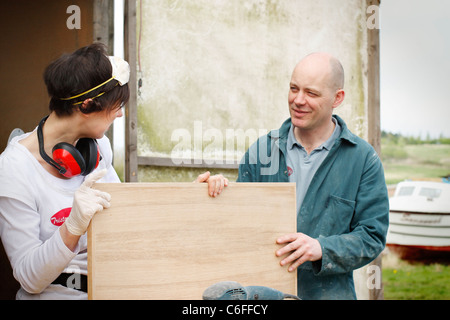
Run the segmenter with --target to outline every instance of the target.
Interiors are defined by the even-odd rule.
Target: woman
[[[45,71],[44,78],[50,98],[50,115],[41,120],[36,130],[14,138],[0,157],[0,232],[5,250],[12,266],[14,276],[21,286],[16,299],[86,299],[87,249],[86,231],[93,214],[110,206],[110,194],[90,188],[96,182],[120,182],[112,164],[112,152],[109,140],[104,134],[116,118],[122,116],[122,106],[129,100],[129,65],[123,59],[107,56],[102,44],[93,44],[61,57],[49,65]],[[206,172],[198,177],[196,182],[208,182],[210,194],[219,194],[228,181],[220,175],[212,177]]]

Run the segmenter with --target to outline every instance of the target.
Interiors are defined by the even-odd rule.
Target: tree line
[[[413,137],[415,136],[405,136],[401,134],[397,133],[393,133],[382,130],[381,135],[382,143],[384,142],[396,144],[418,145],[423,144],[443,144],[450,145],[450,137],[444,137],[442,133],[438,138],[431,138],[429,134],[424,138],[419,137],[421,136]]]

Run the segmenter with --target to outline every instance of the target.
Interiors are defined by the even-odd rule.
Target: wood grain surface
[[[278,246],[275,241],[278,236],[296,231],[296,216],[295,183],[232,183],[216,198],[208,197],[206,183],[124,183],[119,184],[96,184],[95,188],[108,192],[112,195],[111,207],[94,215],[88,230],[88,294],[90,299],[162,299],[169,300],[201,299],[203,291],[211,285],[221,281],[236,281],[245,286],[252,285],[268,286],[290,294],[296,294],[296,272],[290,274],[286,268],[279,265],[280,258],[274,256]]]

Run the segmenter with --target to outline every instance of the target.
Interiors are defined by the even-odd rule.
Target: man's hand
[[[228,186],[229,180],[220,174],[212,176],[211,176],[209,171],[206,172],[198,176],[196,180],[194,182],[198,183],[207,182],[208,184],[208,193],[211,197],[215,197],[221,193],[223,191],[224,187]]]
[[[322,250],[320,244],[318,240],[310,237],[302,233],[291,233],[293,234],[288,234],[277,239],[277,244],[283,244],[288,243],[287,245],[280,249],[276,251],[276,256],[280,257],[290,252],[290,255],[281,260],[280,265],[283,266],[289,263],[291,263],[288,269],[289,272],[296,270],[300,265],[307,261],[316,261],[322,259]]]

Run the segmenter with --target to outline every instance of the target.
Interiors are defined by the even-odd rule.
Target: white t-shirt
[[[0,234],[5,250],[10,261],[15,279],[20,283],[21,287],[17,294],[16,299],[87,299],[87,293],[57,285],[50,284],[63,272],[77,272],[87,275],[87,234],[81,237],[74,252],[68,249],[63,242],[58,230],[70,212],[72,206],[74,193],[84,181],[85,176],[79,176],[69,179],[61,179],[54,176],[44,169],[33,155],[19,141],[32,133],[27,133],[11,140],[4,152],[0,156]],[[112,152],[109,139],[105,136],[97,140],[102,158],[96,170],[107,168],[107,175],[97,182],[121,182],[112,165]]]

